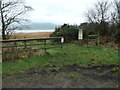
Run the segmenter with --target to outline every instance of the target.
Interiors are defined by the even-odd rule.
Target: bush
[[[120,30],[118,30],[118,31],[115,35],[115,42],[119,44],[120,42]]]
[[[59,27],[55,28],[55,32],[52,32],[54,33],[49,36],[51,37],[64,37],[65,38],[65,42],[70,42],[74,40],[78,40],[78,26],[76,25],[71,25],[65,24]]]

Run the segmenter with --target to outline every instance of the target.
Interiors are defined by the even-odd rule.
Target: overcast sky
[[[61,24],[65,23],[72,24],[79,24],[86,21],[85,12],[87,10],[93,6],[94,6],[94,4],[96,0],[26,0],[26,4],[32,6],[32,9],[33,7],[34,11],[30,12],[29,19],[33,22],[48,23]]]

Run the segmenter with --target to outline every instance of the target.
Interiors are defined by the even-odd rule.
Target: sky
[[[59,24],[65,24],[63,23],[72,24],[76,24],[80,25],[80,23],[86,22],[85,12],[89,9],[93,7],[95,2],[97,1],[95,0],[26,0],[26,4],[31,6],[34,10],[28,14],[30,15],[26,16],[32,21],[30,22],[48,23]]]

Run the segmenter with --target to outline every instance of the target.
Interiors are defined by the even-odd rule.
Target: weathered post
[[[17,42],[14,42],[14,46],[16,46],[12,48],[14,48],[14,53],[13,51],[14,55],[14,59],[17,59],[18,58],[17,47]]]
[[[99,42],[100,37],[99,39],[99,34],[98,32],[97,39],[97,45],[99,45],[100,40]]]
[[[46,50],[46,38],[44,41],[44,45],[45,47],[44,46],[45,53],[47,53]]]
[[[24,48],[26,49],[27,48],[26,41],[24,41]]]
[[[27,49],[26,41],[24,41],[24,48]],[[25,36],[24,39],[26,38]]]
[[[83,29],[79,29],[78,32],[78,43],[79,45],[83,45]]]

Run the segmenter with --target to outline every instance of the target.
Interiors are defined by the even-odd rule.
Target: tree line
[[[78,32],[77,34],[79,28],[83,29],[84,34],[84,38],[86,38],[89,33],[91,33],[99,35],[100,39],[100,41],[102,41],[104,43],[115,41],[113,42],[118,43],[120,42],[120,1],[118,0],[114,0],[113,2],[107,1],[99,1],[95,3],[94,7],[85,12],[85,13],[87,20],[86,22],[82,23],[78,26],[79,25],[73,25],[65,24],[61,26],[56,28],[54,33],[50,36],[62,36],[67,39],[66,40],[68,43],[68,41],[77,40],[78,34]]]
[[[117,42],[119,41],[120,31],[120,1],[118,0],[114,0],[113,2],[107,1],[99,1],[95,4],[94,8],[91,9],[86,12],[86,15],[88,22],[92,28],[92,24],[91,26],[92,23],[94,25],[93,29],[96,30],[97,34],[98,32],[99,34],[101,37],[101,38],[105,40],[105,42],[111,41],[114,40]]]

